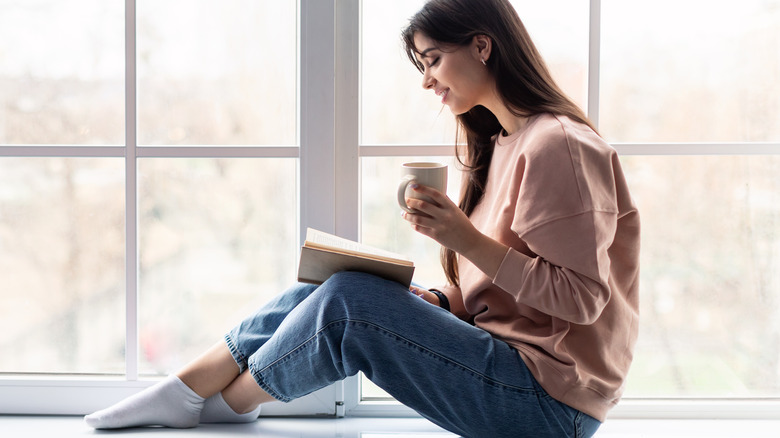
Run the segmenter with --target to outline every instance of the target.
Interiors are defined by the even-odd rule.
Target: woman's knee
[[[370,300],[375,300],[375,296],[386,297],[394,291],[406,291],[401,284],[386,280],[371,274],[354,271],[342,271],[333,275],[325,282],[320,286],[324,293],[329,294],[341,300],[346,300],[357,299],[361,301]]]
[[[379,309],[384,309],[397,303],[400,294],[408,293],[407,289],[397,282],[388,281],[376,276],[360,272],[344,271],[335,274],[320,286],[316,294],[322,309],[330,308],[337,309],[351,316],[375,313]]]

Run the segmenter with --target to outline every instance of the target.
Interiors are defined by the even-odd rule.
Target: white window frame
[[[18,145],[0,146],[0,157],[101,157],[125,158],[126,229],[126,353],[125,376],[78,376],[74,375],[20,376],[0,376],[0,414],[37,414],[82,415],[107,406],[153,384],[157,380],[140,378],[138,367],[138,279],[137,158],[282,158],[299,159],[299,228],[301,237],[308,226],[337,233],[336,173],[338,156],[344,151],[336,150],[333,83],[334,71],[334,0],[298,0],[298,146],[189,147],[137,146],[136,79],[136,0],[125,0],[125,144],[121,146],[46,146]],[[342,399],[343,384],[337,384],[287,404],[275,403],[264,408],[263,415],[289,415],[336,414],[336,400]]]
[[[258,147],[138,147],[136,134],[135,0],[125,0],[126,18],[126,125],[125,146],[0,146],[0,157],[106,157],[125,158],[126,182],[126,273],[126,293],[127,344],[126,363],[126,375],[119,377],[56,376],[52,377],[0,377],[0,414],[82,414],[104,407],[153,383],[139,378],[138,366],[137,305],[138,281],[136,158],[163,157],[297,158],[299,162],[299,236],[302,241],[306,227],[311,226],[353,239],[360,237],[360,157],[424,156],[452,156],[452,145],[360,145],[360,0],[298,0],[299,47],[298,146]],[[780,398],[735,399],[628,399],[622,401],[610,414],[611,418],[672,419],[695,418],[780,419]],[[273,404],[264,409],[264,415],[327,414],[341,416],[418,416],[412,410],[394,401],[361,401],[360,379],[356,376],[289,404]],[[780,143],[669,143],[657,144],[621,143],[614,145],[621,155],[647,156],[702,155],[775,155],[780,153]],[[590,0],[588,114],[597,126],[599,117],[600,0]]]
[[[780,397],[761,398],[625,398],[610,413],[610,418],[637,419],[780,419]],[[618,143],[613,145],[621,155],[628,156],[734,155],[780,155],[780,143],[773,142],[761,143],[736,143]],[[594,125],[599,126],[601,0],[589,0],[589,26],[588,93],[587,112]],[[416,415],[413,411],[397,402],[387,401],[361,401],[360,381],[353,377],[345,382],[346,407],[347,415],[362,416],[405,416]],[[426,156],[453,156],[453,147],[449,145],[419,145],[415,146],[361,145],[357,146],[359,157]],[[358,52],[357,56],[338,59],[337,66],[350,70],[345,76],[359,76],[359,37],[351,40],[338,41],[336,45],[349,45],[351,50]],[[340,35],[360,34],[359,11],[349,10],[349,16],[358,17],[357,22],[349,21],[344,23],[353,26],[352,30],[339,29]],[[341,7],[359,9],[359,0],[339,1]],[[359,123],[357,118],[347,123]]]

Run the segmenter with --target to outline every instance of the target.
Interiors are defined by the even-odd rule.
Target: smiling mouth
[[[449,89],[443,89],[445,90],[438,91],[435,93],[436,95],[442,97],[441,102],[444,103],[448,95],[449,91]]]

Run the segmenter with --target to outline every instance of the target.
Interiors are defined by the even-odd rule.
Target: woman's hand
[[[442,245],[465,257],[492,279],[497,272],[508,250],[507,246],[483,234],[475,228],[463,211],[444,194],[434,189],[419,185],[411,185],[414,191],[430,198],[432,202],[428,202],[417,198],[406,198],[407,204],[415,213],[403,212],[403,216],[412,226],[414,230],[435,240]]]
[[[403,216],[412,226],[414,230],[435,240],[442,245],[459,253],[481,234],[472,224],[462,210],[445,195],[437,190],[422,185],[410,185],[414,191],[431,199],[432,203],[416,198],[406,198],[407,205],[417,213],[403,212]]]
[[[440,306],[440,301],[437,295],[425,289],[414,286],[410,286],[409,290],[413,293],[427,302],[434,305],[438,307]]]

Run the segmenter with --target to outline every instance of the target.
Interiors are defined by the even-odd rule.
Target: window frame
[[[734,419],[780,419],[780,397],[732,398],[645,398],[625,397],[610,413],[610,418],[633,419],[705,419],[709,418]],[[620,155],[629,156],[737,155],[780,155],[780,142],[768,142],[634,143],[611,143]],[[595,125],[599,127],[601,27],[601,0],[589,0],[589,39],[587,113]],[[348,415],[359,416],[404,416],[417,415],[410,409],[395,401],[361,401],[360,381],[356,378],[350,378],[345,382],[346,410]],[[453,147],[449,145],[374,145],[358,144],[358,157],[429,156],[453,156]],[[337,66],[351,70],[350,75],[359,74],[359,60],[351,65],[346,63],[347,59],[339,59]],[[348,8],[359,8],[358,0],[340,2]],[[359,11],[351,14],[358,16],[358,22],[351,25],[360,28]],[[336,44],[347,45],[350,41],[340,41]],[[359,46],[354,42],[353,50],[359,51]]]
[[[137,145],[135,38],[136,0],[125,0],[125,146],[38,146],[16,145],[0,146],[0,157],[103,157],[124,158],[126,176],[126,227],[126,338],[127,348],[126,375],[109,377],[69,375],[55,376],[0,376],[0,412],[10,414],[62,414],[79,415],[104,407],[155,382],[139,378],[137,320],[138,312],[137,158],[157,157],[260,158],[297,158],[299,167],[299,240],[303,240],[305,229],[310,226],[353,239],[360,237],[360,159],[364,157],[419,156],[453,156],[452,145],[360,145],[360,70],[361,0],[298,0],[298,146],[258,147],[143,147]],[[626,398],[610,413],[610,418],[663,419],[705,418],[780,419],[780,398],[743,398],[650,399]],[[326,414],[340,416],[418,416],[412,410],[395,401],[361,401],[360,377],[354,376],[305,398],[286,405],[274,404],[263,410],[265,415]],[[761,143],[614,143],[619,154],[639,156],[780,154],[780,142]],[[588,114],[598,127],[599,101],[601,0],[590,0],[589,25]]]
[[[123,158],[125,166],[125,287],[125,315],[126,331],[125,374],[113,376],[87,375],[0,375],[0,413],[13,414],[83,415],[111,404],[155,383],[158,379],[150,379],[139,377],[138,300],[138,269],[137,162],[138,158],[289,158],[298,160],[299,212],[297,223],[301,242],[307,226],[335,232],[335,186],[322,182],[335,180],[335,158],[334,119],[323,118],[321,114],[333,114],[334,31],[334,3],[315,0],[297,0],[298,56],[298,88],[297,146],[195,146],[191,147],[139,146],[137,140],[136,8],[137,0],[124,0],[125,20],[125,46],[124,51],[125,73],[125,144],[118,146],[74,146],[0,145],[0,157],[76,157]],[[334,385],[288,404],[275,403],[264,409],[264,415],[334,414],[342,385]]]

